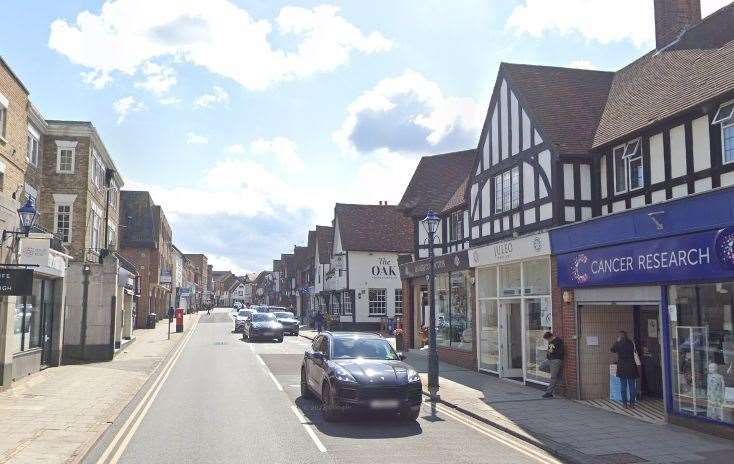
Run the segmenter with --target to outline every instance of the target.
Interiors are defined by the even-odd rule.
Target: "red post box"
[[[175,312],[176,324],[176,332],[183,332],[184,311],[182,308],[178,308]]]

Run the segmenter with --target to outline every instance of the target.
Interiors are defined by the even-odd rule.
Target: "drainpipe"
[[[82,310],[80,339],[81,347],[81,359],[86,359],[86,353],[87,331],[87,326],[89,282],[89,276],[91,272],[91,269],[89,265],[83,265],[82,271],[83,275],[82,286],[83,291],[82,298]]]

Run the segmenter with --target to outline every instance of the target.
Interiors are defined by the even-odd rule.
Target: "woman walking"
[[[617,376],[620,380],[621,386],[621,394],[622,402],[624,407],[635,407],[636,395],[636,379],[639,378],[639,374],[635,357],[635,345],[628,337],[626,331],[620,331],[616,342],[610,351],[616,353],[618,358],[617,363]]]

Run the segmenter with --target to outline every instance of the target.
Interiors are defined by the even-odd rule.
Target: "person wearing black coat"
[[[611,352],[616,353],[618,358],[617,363],[617,376],[620,380],[621,386],[621,396],[624,408],[634,407],[636,399],[636,380],[639,376],[638,368],[634,358],[635,349],[635,345],[628,337],[626,331],[620,331],[616,342],[611,349]]]

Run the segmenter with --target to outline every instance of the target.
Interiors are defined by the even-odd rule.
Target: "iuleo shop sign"
[[[674,282],[721,278],[734,278],[734,227],[674,237],[651,240],[566,254],[558,256],[558,266],[559,284],[563,287],[571,288],[588,286]]]

